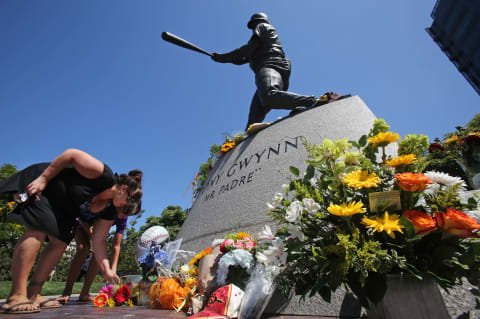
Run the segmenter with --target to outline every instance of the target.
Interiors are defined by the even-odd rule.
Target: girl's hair
[[[123,214],[130,216],[137,215],[141,210],[141,200],[137,201],[131,202],[127,202],[125,205],[124,207],[123,205]]]
[[[119,185],[126,185],[128,189],[129,197],[130,197],[128,201],[133,203],[134,202],[139,202],[142,196],[142,187],[141,183],[143,175],[143,172],[137,169],[133,169],[128,174],[122,174],[118,176],[117,183]]]

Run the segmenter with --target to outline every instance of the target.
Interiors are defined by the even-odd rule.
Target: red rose
[[[224,254],[224,253],[228,252],[227,251],[225,247],[225,245],[223,242],[220,246],[220,252]]]
[[[121,305],[130,299],[130,290],[127,285],[122,285],[116,292],[114,298],[117,304],[120,305]]]

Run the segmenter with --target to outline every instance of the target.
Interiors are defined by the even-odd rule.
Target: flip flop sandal
[[[40,308],[34,309],[29,309],[31,310],[26,309],[22,310],[11,310],[11,308],[12,308],[23,305],[29,304],[33,305],[33,303],[29,301],[27,302],[23,302],[11,305],[10,307],[5,309],[1,309],[1,313],[8,314],[16,314],[35,313],[40,312],[41,309]]]
[[[44,301],[39,303],[40,309],[49,309],[58,308],[62,307],[61,303],[54,299],[48,299]],[[53,302],[56,301],[58,302],[58,304],[52,305],[45,305],[49,302]]]
[[[67,295],[63,296],[62,296],[56,299],[55,300],[59,302],[60,302],[60,304],[64,305],[69,303],[70,299],[70,296],[65,296]]]

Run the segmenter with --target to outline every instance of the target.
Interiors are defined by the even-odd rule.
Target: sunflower
[[[382,217],[376,216],[375,220],[370,219],[366,217],[363,218],[361,223],[365,225],[369,228],[373,229],[373,232],[381,232],[385,231],[391,238],[395,238],[394,230],[399,232],[403,233],[402,229],[404,226],[399,224],[399,215],[394,214],[390,215],[386,210]]]
[[[331,214],[339,216],[351,216],[355,214],[365,213],[365,208],[363,208],[363,203],[361,202],[357,202],[353,201],[346,204],[339,205],[331,204],[327,209]]]
[[[343,177],[342,182],[349,187],[352,187],[356,189],[376,187],[380,182],[380,178],[374,173],[370,173],[364,170],[358,170],[348,174]]]
[[[407,165],[417,162],[415,154],[409,154],[407,155],[402,155],[396,158],[391,159],[386,161],[386,166],[392,167],[396,167],[402,165]]]
[[[386,132],[380,132],[375,136],[368,139],[369,142],[375,146],[378,144],[378,145],[383,146],[387,145],[400,139],[400,137],[398,133]]]
[[[433,183],[432,180],[423,174],[419,173],[412,173],[409,172],[405,173],[399,173],[394,176],[397,180],[397,184],[402,190],[410,192],[414,192],[421,191],[425,190],[428,185]]]
[[[236,144],[234,143],[236,142],[225,142],[222,146],[220,151],[225,153],[229,151],[234,148]]]

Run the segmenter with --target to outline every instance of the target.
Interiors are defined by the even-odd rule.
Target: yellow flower
[[[375,232],[381,232],[385,231],[391,238],[395,238],[394,230],[399,232],[403,233],[402,229],[404,226],[399,224],[399,215],[393,214],[390,216],[387,210],[385,213],[381,218],[377,215],[375,220],[370,219],[366,217],[363,218],[361,223],[367,226],[367,228],[371,228]]]
[[[384,146],[388,144],[396,141],[400,139],[400,137],[398,133],[386,132],[380,132],[375,136],[368,139],[370,143],[375,145],[379,144]]]
[[[402,165],[407,165],[417,162],[415,154],[409,154],[407,155],[402,155],[396,158],[391,159],[386,161],[386,166],[392,167],[396,167]]]
[[[353,201],[346,204],[339,205],[331,204],[327,209],[331,214],[339,216],[351,216],[355,214],[365,213],[365,208],[363,208],[363,203],[361,202],[357,202]]]
[[[244,240],[242,239],[248,238],[252,239],[252,236],[249,234],[245,232],[238,232],[236,235],[239,240]]]
[[[195,278],[189,276],[189,277],[186,278],[185,282],[185,286],[191,288],[196,284],[196,282]]]
[[[129,299],[127,303],[128,303],[128,307],[133,307],[134,305],[131,299]]]
[[[456,142],[458,142],[459,141],[459,137],[456,135],[455,135],[451,137],[446,139],[444,142],[446,144],[450,144]]]
[[[342,182],[348,186],[348,187],[352,187],[356,189],[376,187],[380,182],[380,178],[374,173],[368,173],[368,171],[361,170],[357,170],[348,174],[343,177]]]
[[[109,298],[107,302],[108,306],[110,307],[114,307],[115,305],[115,300],[113,298]]]
[[[189,274],[193,276],[196,276],[198,273],[198,267],[196,266],[190,266],[189,270]]]
[[[195,265],[198,261],[202,259],[205,255],[207,255],[211,253],[213,249],[213,247],[208,247],[200,253],[197,254],[188,264],[191,266]]]
[[[234,143],[236,142],[226,142],[222,145],[221,150],[221,152],[227,152],[234,148],[236,144]]]

